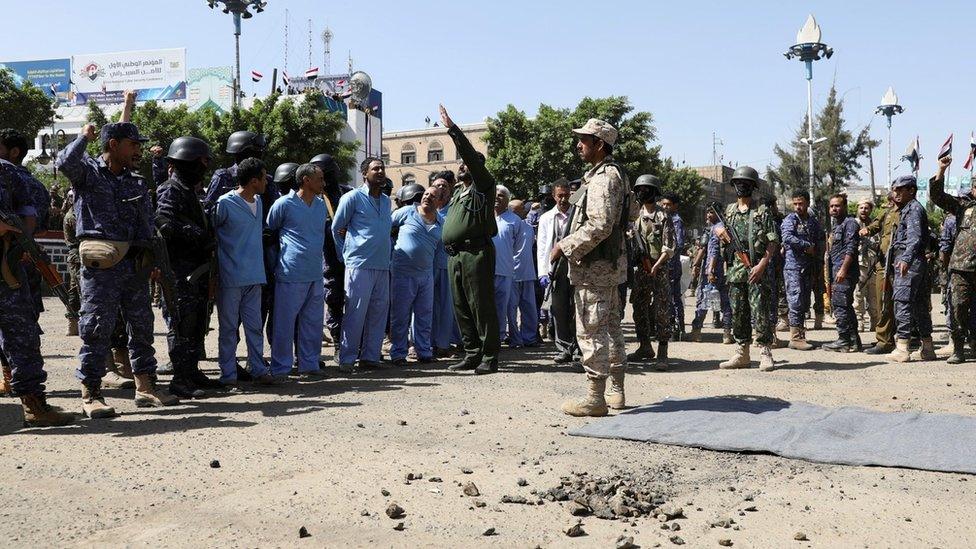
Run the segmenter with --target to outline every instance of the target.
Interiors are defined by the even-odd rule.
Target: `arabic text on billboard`
[[[66,99],[70,90],[70,59],[48,59],[46,60],[39,60],[0,62],[0,69],[8,69],[12,74],[17,85],[22,86],[24,82],[29,81],[46,93],[51,94],[53,89],[59,99]]]
[[[72,56],[72,70],[75,87],[75,104],[85,104],[90,101],[101,103],[119,103],[123,101],[123,91],[131,89],[137,91],[137,101],[159,100],[178,100],[186,98],[186,57],[185,48],[89,54]]]

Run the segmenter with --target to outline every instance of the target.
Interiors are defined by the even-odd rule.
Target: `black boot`
[[[558,355],[553,361],[556,364],[563,364],[571,362],[573,358],[571,353],[568,351],[564,351]]]
[[[835,340],[822,346],[824,350],[835,352],[841,352],[841,348],[842,349],[846,348],[849,344],[847,337],[843,335],[839,335],[838,339]]]
[[[475,370],[480,365],[480,360],[475,360],[467,358],[459,362],[448,367],[448,371],[468,371]]]
[[[947,364],[960,364],[965,362],[965,347],[962,338],[952,338],[953,346],[953,351],[947,359]]]
[[[483,375],[487,374],[496,373],[498,370],[497,362],[491,361],[493,362],[483,362],[475,368],[475,375]]]
[[[198,367],[194,366],[189,369],[187,377],[194,385],[202,389],[223,389],[224,385],[218,380],[209,379]]]

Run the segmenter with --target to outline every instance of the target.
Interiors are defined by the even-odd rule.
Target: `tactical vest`
[[[622,200],[620,218],[613,228],[610,235],[602,241],[590,252],[582,258],[581,263],[591,263],[595,261],[604,260],[615,263],[620,257],[624,234],[627,230],[630,201],[629,183],[625,172],[621,166],[614,162],[607,162],[605,166],[611,166],[617,169],[624,184],[625,191]],[[577,192],[582,193],[577,202],[579,212],[582,225],[588,218],[586,211],[587,199],[587,186],[585,185]]]
[[[652,260],[657,260],[661,255],[664,244],[664,228],[663,223],[671,221],[668,219],[657,219],[658,216],[654,215],[646,219],[642,212],[639,218],[638,224],[640,236],[646,244],[648,256]]]

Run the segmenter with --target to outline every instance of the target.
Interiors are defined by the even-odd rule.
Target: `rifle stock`
[[[46,252],[40,248],[32,236],[28,234],[19,216],[13,213],[0,209],[0,221],[20,231],[11,233],[15,243],[26,254],[33,265],[38,271],[51,290],[63,303],[67,311],[67,318],[78,318],[78,311],[71,304],[65,284],[60,274],[51,264],[50,259]]]
[[[727,222],[725,218],[718,209],[711,206],[708,207],[716,216],[718,220],[722,223],[730,238],[728,243],[732,248],[733,252],[739,259],[746,268],[751,269],[753,265],[751,260],[747,253],[743,250],[737,235],[734,230]]]

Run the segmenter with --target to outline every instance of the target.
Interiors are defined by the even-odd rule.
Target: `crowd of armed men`
[[[496,373],[502,342],[515,349],[555,341],[556,362],[586,373],[587,394],[561,406],[571,416],[600,416],[625,406],[624,380],[627,364],[653,361],[659,371],[667,368],[669,340],[699,341],[710,310],[733,352],[720,368],[750,368],[750,347],[758,346],[760,370],[775,370],[776,328],[790,331],[790,349],[811,350],[805,328],[812,309],[813,328],[823,328],[826,293],[839,337],[824,350],[860,353],[865,309],[877,343],[863,351],[901,362],[911,360],[916,339],[919,359],[935,360],[930,305],[933,257],[940,251],[947,266],[951,363],[963,362],[966,342],[973,346],[972,299],[976,277],[976,178],[971,192],[957,198],[944,193],[945,158],[931,181],[931,200],[949,214],[941,240],[931,236],[913,175],[895,178],[880,216],[869,199],[861,202],[852,218],[844,194],[829,198],[830,230],[821,226],[804,191],[792,194],[792,212],[781,219],[774,205],[753,199],[760,179],[755,169],[740,166],[730,179],[737,201],[708,207],[701,238],[690,249],[696,304],[690,333],[685,333],[681,255],[685,250],[683,222],[676,212],[680,197],[662,193],[659,178],[646,173],[631,181],[612,155],[619,134],[612,125],[594,118],[574,131],[577,153],[589,167],[578,181],[558,180],[532,203],[515,200],[485,167],[485,161],[441,106],[441,119],[459,152],[458,170],[433,173],[428,186],[406,185],[393,196],[382,159],[368,156],[360,165],[361,182],[354,189],[340,184],[339,167],[329,154],[271,169],[261,161],[266,139],[248,130],[232,133],[225,148],[236,160],[206,180],[212,158],[210,144],[191,136],[175,138],[166,151],[152,147],[156,194],[136,171],[145,139],[128,119],[97,128],[91,124],[57,156],[57,167],[72,184],[63,228],[71,250],[71,291],[61,293],[69,311],[68,334],[81,336],[76,377],[80,381],[83,413],[92,419],[115,416],[101,388],[134,389],[136,407],[162,407],[217,392],[238,392],[240,382],[276,387],[293,377],[320,378],[332,367],[321,361],[323,338],[332,340],[338,370],[344,374],[458,356],[450,372]],[[45,272],[32,239],[40,213],[49,207],[43,186],[21,165],[29,144],[21,134],[5,129],[0,137],[0,234],[3,244],[0,322],[5,391],[21,399],[27,426],[69,424],[75,415],[46,403],[39,328],[41,276]],[[162,312],[167,325],[168,365],[158,367],[153,344],[152,285],[160,288]],[[219,379],[210,378],[199,369],[213,306],[217,317]],[[639,348],[628,356],[621,326],[629,288]],[[247,350],[246,367],[235,356],[242,330]],[[97,140],[103,153],[93,158],[85,151]],[[381,358],[387,337],[389,362]],[[44,276],[53,290],[60,281]]]

